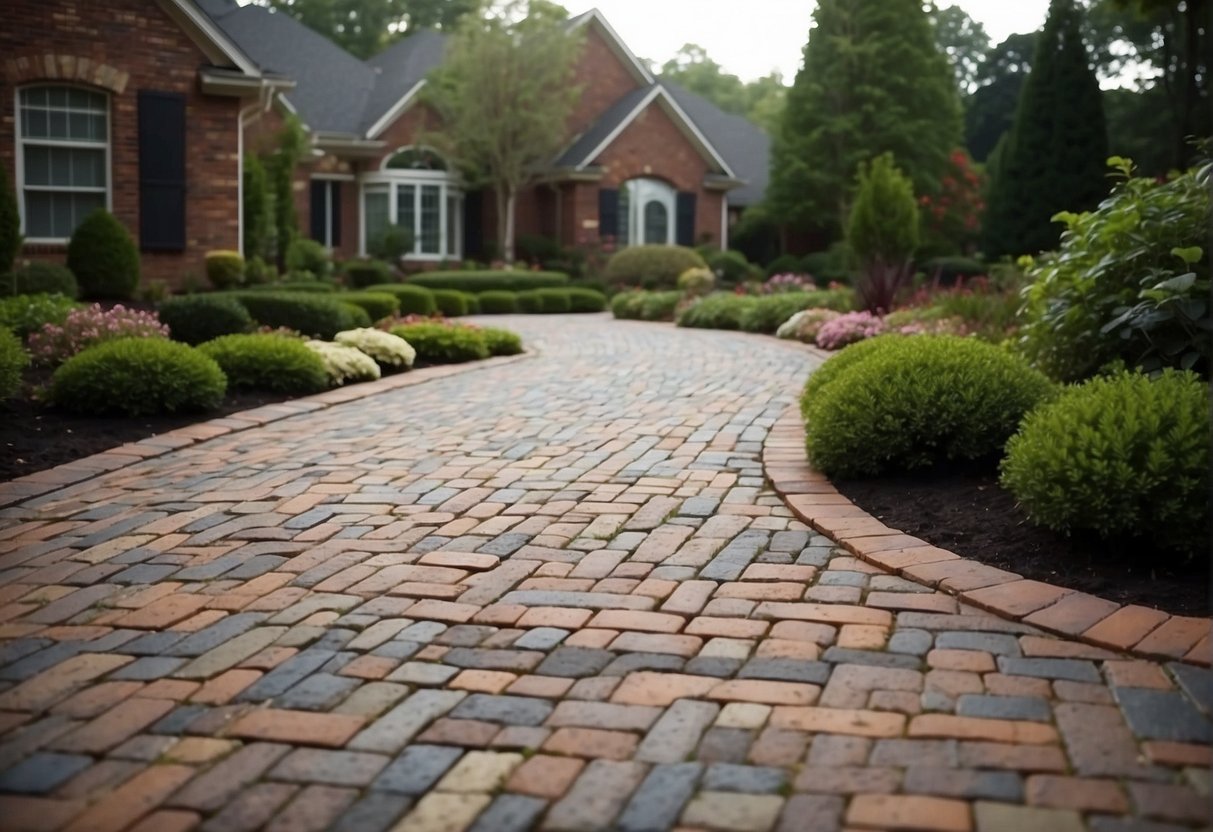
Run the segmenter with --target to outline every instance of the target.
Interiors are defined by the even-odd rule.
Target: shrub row
[[[31,261],[5,275],[0,275],[0,296],[13,295],[56,294],[72,299],[79,296],[79,287],[74,275],[67,267],[57,264],[38,261]]]
[[[545,288],[561,287],[568,283],[568,275],[555,272],[517,271],[445,271],[429,272],[413,275],[407,280],[410,284],[431,289],[454,290],[476,294],[486,291],[522,291]]]
[[[772,333],[799,311],[811,308],[820,308],[844,311],[853,307],[853,295],[849,289],[805,292],[792,292],[755,296],[716,293],[703,298],[688,306],[677,318],[678,326]]]
[[[371,325],[370,316],[359,306],[332,297],[285,292],[255,291],[239,291],[228,294],[243,305],[255,322],[264,326],[289,328],[309,336],[328,340],[333,338],[337,332]]]
[[[459,363],[500,355],[513,355],[522,352],[521,339],[513,332],[496,328],[481,328],[434,321],[403,324],[392,328],[391,333],[404,339],[415,349],[417,359],[430,364],[442,364]]]
[[[630,291],[617,294],[611,299],[611,312],[616,319],[630,319],[652,321],[673,321],[677,306],[682,299],[682,293],[677,291],[654,292],[644,291]]]

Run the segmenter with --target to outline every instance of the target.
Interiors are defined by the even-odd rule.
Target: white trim
[[[663,97],[677,114],[684,124],[693,134],[695,138],[708,152],[718,164],[723,172],[730,177],[736,178],[733,171],[695,124],[664,87],[660,87]]]
[[[404,112],[416,94],[427,83],[424,78],[417,82],[387,111],[370,127],[366,134],[367,138],[374,139]]]
[[[630,66],[633,76],[644,85],[654,84],[654,79],[650,71],[634,54],[597,8],[593,8],[588,12],[575,19],[574,24],[571,28],[574,30],[592,21],[597,23],[607,35],[610,42],[614,44],[616,49]]]
[[[190,0],[157,0],[169,15],[175,17],[172,13],[172,9],[176,9],[191,25],[201,32],[213,47],[244,73],[254,77],[261,77],[261,71],[247,55]]]
[[[404,186],[414,186],[414,228],[410,230],[414,238],[414,250],[405,256],[405,260],[438,262],[449,259],[460,259],[463,255],[463,244],[462,233],[456,236],[457,251],[447,251],[446,221],[448,196],[455,196],[457,209],[461,216],[465,197],[462,181],[457,175],[447,171],[437,171],[392,169],[387,171],[369,172],[358,177],[358,213],[359,217],[358,244],[359,256],[367,256],[367,235],[365,206],[366,188],[370,185],[386,185],[388,200],[388,224],[398,225],[399,187]],[[421,220],[421,189],[426,186],[439,186],[438,204],[439,212],[439,251],[435,253],[420,252],[421,236],[419,232]],[[461,230],[461,219],[457,219],[457,225]]]

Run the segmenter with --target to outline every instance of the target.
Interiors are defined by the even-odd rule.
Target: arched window
[[[644,205],[644,234],[646,241],[666,241],[669,236],[669,223],[667,207],[661,202],[653,198]]]
[[[410,146],[398,150],[385,159],[378,172],[366,174],[362,177],[363,235],[362,250],[390,225],[402,226],[413,236],[413,247],[409,256],[418,259],[437,260],[462,256],[462,225],[463,193],[458,175],[450,170],[446,160],[430,147]]]
[[[65,242],[86,215],[109,204],[109,100],[106,94],[68,85],[40,85],[22,88],[18,93],[17,144],[17,177],[23,236],[33,242]]]
[[[671,244],[674,240],[672,217],[674,212],[676,193],[672,187],[663,181],[651,178],[636,178],[622,183],[619,193],[619,245]]]

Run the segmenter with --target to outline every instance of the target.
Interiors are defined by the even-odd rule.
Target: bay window
[[[362,177],[362,203],[363,225],[362,250],[390,225],[398,225],[409,231],[413,240],[411,252],[405,257],[422,260],[436,260],[462,257],[462,221],[463,196],[458,175],[447,170],[446,162],[435,153],[425,148],[405,148],[387,159],[380,170]]]

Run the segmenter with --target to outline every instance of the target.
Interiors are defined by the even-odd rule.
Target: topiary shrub
[[[250,290],[230,294],[244,306],[256,323],[273,328],[288,328],[312,337],[332,338],[337,332],[370,325],[368,317],[359,307],[339,302],[333,298],[316,295],[281,291]]]
[[[0,298],[0,328],[11,330],[23,338],[48,324],[62,325],[72,310],[81,306],[68,298],[60,295],[34,294]]]
[[[807,421],[807,451],[812,465],[830,477],[851,478],[928,467],[945,462],[993,464],[1025,413],[1055,393],[1052,383],[1017,357],[984,342],[947,336],[925,336],[874,340],[859,360],[849,362],[825,384],[807,388],[801,405]]]
[[[20,389],[22,372],[27,365],[29,360],[18,337],[6,328],[0,327],[0,401],[10,398]]]
[[[222,402],[226,389],[226,379],[218,364],[205,354],[187,345],[158,338],[125,338],[93,346],[74,356],[55,371],[49,386],[49,400],[62,409],[79,414],[141,416],[164,413],[195,412],[214,408]]]
[[[392,284],[393,270],[389,264],[376,260],[357,260],[346,263],[344,269],[346,283],[353,288],[373,288],[381,284]]]
[[[226,335],[248,332],[254,327],[253,319],[238,299],[227,295],[209,294],[181,296],[167,299],[158,306],[158,314],[161,321],[169,327],[170,337],[188,344],[195,345]]]
[[[537,290],[528,290],[516,293],[516,303],[518,312],[528,314],[538,314],[543,312],[543,298],[538,294]]]
[[[399,304],[399,314],[404,315],[412,314],[429,316],[435,314],[438,310],[432,291],[423,287],[409,284],[390,284],[377,284],[366,287],[368,291],[391,294],[396,298]]]
[[[682,311],[677,318],[677,325],[683,327],[735,330],[741,329],[742,318],[753,304],[756,298],[725,293],[717,293],[700,299]]]
[[[605,274],[607,281],[615,286],[651,289],[672,289],[676,287],[678,277],[687,270],[693,268],[704,268],[708,265],[694,249],[672,245],[641,245],[623,248],[614,254],[607,263]]]
[[[303,343],[304,348],[309,350],[321,360],[328,378],[333,385],[342,385],[348,382],[372,381],[381,378],[381,369],[376,361],[355,347],[333,342],[310,340]]]
[[[466,294],[462,291],[450,289],[436,289],[431,292],[439,313],[446,317],[461,317],[468,314],[468,303]]]
[[[494,290],[501,291],[520,291],[542,288],[552,288],[564,286],[568,283],[568,276],[562,273],[550,272],[536,272],[521,270],[503,271],[448,271],[428,272],[411,276],[408,281],[413,285],[436,289],[458,290],[478,294],[484,291]]]
[[[518,305],[515,293],[506,291],[490,290],[477,295],[481,314],[511,314],[518,312]]]
[[[607,306],[607,297],[602,293],[591,289],[581,288],[571,288],[562,290],[567,296],[570,303],[569,311],[576,313],[595,313],[604,311]]]
[[[7,275],[0,276],[0,295],[58,294],[75,300],[79,293],[77,281],[69,269],[62,265],[41,261],[29,261]]]
[[[235,388],[264,390],[299,395],[320,392],[328,387],[328,379],[323,361],[299,339],[275,334],[234,334],[223,336],[202,344],[197,349],[216,361],[227,377],[230,386]]]
[[[1077,532],[1092,533],[1111,542],[1133,541],[1190,558],[1207,550],[1210,538],[1209,388],[1195,374],[1168,370],[1155,379],[1130,373],[1098,378],[1064,391],[1057,399],[1030,412],[1007,445],[1000,479],[1035,523],[1065,534]]]
[[[798,312],[817,305],[813,294],[800,292],[789,292],[755,297],[743,310],[740,320],[740,327],[744,332],[773,333]]]
[[[335,337],[335,343],[355,348],[374,359],[381,367],[392,369],[407,369],[413,366],[417,353],[412,346],[399,336],[373,328],[361,328],[338,333]]]
[[[418,360],[431,364],[459,363],[487,358],[490,350],[479,330],[437,322],[420,322],[394,327],[391,332],[407,341],[416,351]]]
[[[134,242],[124,226],[110,213],[102,209],[97,209],[86,217],[73,233],[68,245],[66,265],[75,276],[79,285],[81,297],[88,299],[109,299],[126,300],[132,297],[139,283],[140,275],[139,254]]]
[[[337,300],[360,307],[368,316],[372,322],[378,321],[396,314],[399,310],[400,304],[395,295],[384,292],[362,291],[360,292],[344,292],[335,296]]]
[[[837,353],[811,373],[803,389],[800,401],[802,415],[807,419],[811,403],[817,401],[826,386],[843,375],[852,367],[866,360],[870,357],[882,354],[884,343],[896,337],[891,335],[884,335],[848,346]]]
[[[518,334],[511,331],[499,328],[485,327],[478,330],[492,356],[504,356],[520,354],[524,351],[521,338]]]
[[[31,355],[37,363],[54,367],[87,348],[107,341],[129,338],[168,339],[169,330],[154,313],[124,308],[121,304],[105,310],[98,303],[86,308],[76,308],[69,311],[61,324],[48,323],[29,335],[28,344]]]
[[[205,269],[208,280],[215,289],[220,290],[234,289],[244,284],[246,267],[244,259],[239,252],[223,250],[208,251],[205,256]]]
[[[332,268],[331,260],[328,252],[322,244],[315,240],[299,237],[295,237],[287,246],[285,256],[285,265],[288,272],[299,272],[306,271],[318,277],[324,277],[328,275]]]

